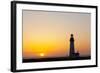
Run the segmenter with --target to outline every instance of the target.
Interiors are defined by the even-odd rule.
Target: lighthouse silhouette
[[[70,46],[69,57],[72,58],[79,58],[79,53],[77,52],[76,54],[74,44],[74,39],[73,34],[71,34],[70,41]]]

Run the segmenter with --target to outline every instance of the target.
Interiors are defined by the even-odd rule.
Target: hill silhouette
[[[32,62],[39,62],[52,61],[64,61],[64,60],[68,61],[71,60],[69,61],[74,60],[84,60],[91,59],[91,57],[89,56],[86,56],[82,57],[73,58],[69,57],[64,57],[52,58],[45,58],[33,59],[23,59],[23,63]]]

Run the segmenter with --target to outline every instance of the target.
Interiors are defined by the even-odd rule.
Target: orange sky
[[[44,58],[53,57],[64,57],[69,55],[69,44],[70,34],[72,33],[74,34],[75,44],[75,50],[79,52],[81,56],[88,55],[90,55],[91,47],[90,42],[90,14],[86,13],[81,13],[63,12],[57,12],[35,11],[30,11],[24,10],[23,13],[23,57],[26,58],[37,58],[46,57]]]

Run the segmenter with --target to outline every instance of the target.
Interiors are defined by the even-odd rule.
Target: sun
[[[43,57],[44,55],[44,53],[40,53],[40,56]]]

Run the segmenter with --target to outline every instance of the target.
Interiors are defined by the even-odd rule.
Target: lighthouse
[[[73,34],[71,34],[70,40],[70,44],[69,57],[72,58],[78,58],[79,57],[79,53],[77,53],[79,52],[75,53],[74,40]]]

